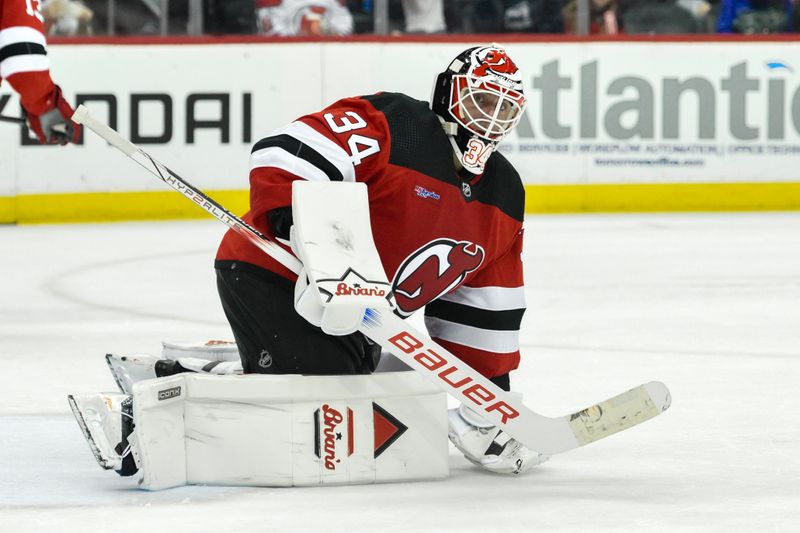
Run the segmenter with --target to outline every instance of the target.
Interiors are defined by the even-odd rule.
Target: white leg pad
[[[185,439],[186,429],[184,417],[187,387],[185,373],[174,376],[141,381],[133,384],[133,411],[135,427],[132,437],[128,439],[140,470],[143,474],[141,485],[145,488],[159,489],[187,484],[187,465]]]
[[[391,372],[368,376],[215,376],[188,374],[140,382],[134,385],[135,450],[143,474],[142,487],[153,490],[188,484],[212,484],[254,486],[307,486],[337,484],[355,484],[443,478],[448,474],[448,445],[445,395],[412,372]]]
[[[166,359],[175,360],[186,357],[205,359],[211,361],[228,361],[239,362],[240,358],[237,345],[234,341],[216,340],[211,340],[207,341],[183,342],[162,341],[162,357]]]

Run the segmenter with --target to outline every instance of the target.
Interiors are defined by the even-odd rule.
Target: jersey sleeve
[[[43,113],[47,107],[47,99],[55,87],[49,73],[49,62],[47,56],[43,17],[39,9],[40,0],[0,0],[0,79],[6,79],[20,95],[22,104],[28,113],[36,115]]]
[[[428,304],[425,309],[425,324],[432,338],[488,378],[504,375],[517,367],[520,359],[519,346],[519,334],[521,321],[525,310],[525,298],[521,257],[522,247],[522,232],[520,229],[508,251],[473,278],[456,290]]]
[[[272,210],[291,205],[291,185],[294,180],[368,182],[383,171],[388,163],[388,126],[384,117],[365,100],[357,97],[340,101],[317,113],[305,116],[259,141],[252,150],[250,161],[250,192],[251,214],[257,227],[265,225],[264,217]]]

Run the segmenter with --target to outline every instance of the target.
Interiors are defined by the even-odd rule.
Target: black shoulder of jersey
[[[362,97],[385,116],[390,131],[391,141],[389,162],[449,183],[456,184],[452,156],[452,149],[437,116],[429,107],[427,102],[417,100],[401,93],[385,92]]]
[[[523,221],[525,205],[525,190],[520,175],[509,161],[501,153],[495,152],[488,159],[483,176],[472,189],[473,193],[478,201],[496,206],[507,215],[519,221]]]
[[[427,102],[417,100],[401,93],[385,92],[362,97],[385,116],[389,128],[391,139],[389,162],[421,173],[461,189],[461,183],[454,168],[452,146],[442,127],[438,117],[429,107]],[[472,189],[472,194],[466,201],[477,201],[494,206],[515,220],[522,221],[524,216],[524,190],[519,174],[505,157],[495,152],[489,158],[484,175]]]

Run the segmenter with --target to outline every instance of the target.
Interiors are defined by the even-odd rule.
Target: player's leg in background
[[[255,266],[239,262],[228,261],[217,263],[216,269],[218,290],[224,311],[232,329],[240,354],[244,373],[325,375],[340,374],[366,374],[374,371],[380,352],[379,347],[368,342],[360,332],[344,336],[331,336],[306,321],[294,310],[294,287],[293,283],[277,275]]]

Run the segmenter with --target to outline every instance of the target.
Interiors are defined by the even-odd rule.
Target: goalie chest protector
[[[433,250],[464,247],[463,259],[475,262],[465,266],[460,282],[467,283],[517,244],[524,215],[524,188],[517,172],[501,153],[493,153],[487,163],[485,173],[468,182],[462,181],[455,169],[452,148],[437,116],[426,103],[399,93],[379,93],[375,95],[341,100],[320,112],[302,117],[286,129],[259,141],[254,148],[250,177],[251,191],[251,210],[244,219],[270,235],[267,212],[291,205],[291,181],[310,177],[281,167],[286,155],[272,149],[300,141],[293,150],[308,158],[295,171],[307,163],[332,180],[354,180],[367,183],[373,236],[386,274],[395,284],[421,256]],[[236,233],[229,230],[220,247],[216,260],[239,260],[260,266],[294,280],[296,276]],[[342,161],[324,157],[323,147],[332,141],[352,157],[354,175],[339,171]],[[403,315],[412,314],[440,294],[424,292],[419,298],[398,302]],[[261,150],[272,150],[275,158]],[[477,252],[477,260],[467,257]],[[498,280],[503,286],[509,281]]]

